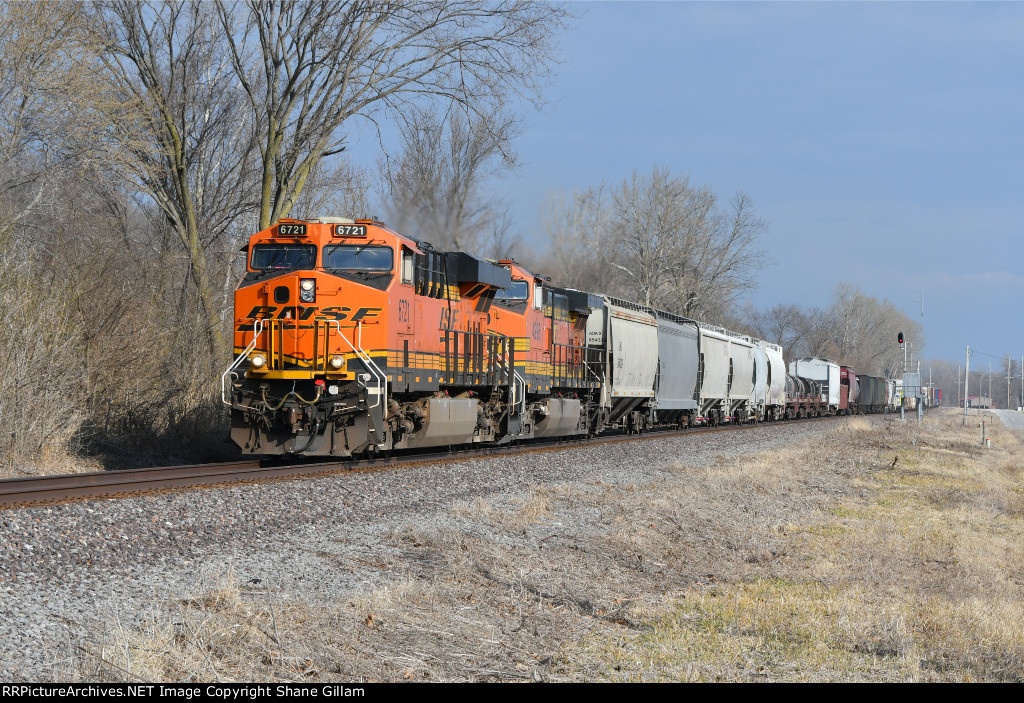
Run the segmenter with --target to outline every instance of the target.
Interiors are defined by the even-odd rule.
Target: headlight
[[[330,365],[333,369],[337,370],[342,368],[344,364],[344,358],[339,355],[331,358],[330,361]]]
[[[301,302],[311,303],[315,301],[315,280],[311,279],[302,279],[300,282],[300,286],[299,297]]]
[[[256,369],[261,368],[266,365],[266,358],[262,355],[257,354],[250,357],[250,363],[251,367]]]

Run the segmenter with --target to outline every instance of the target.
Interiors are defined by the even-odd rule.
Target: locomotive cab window
[[[274,270],[305,270],[314,268],[316,257],[316,247],[312,245],[280,244],[258,244],[252,247],[252,253],[250,263],[252,269],[261,271]]]
[[[353,245],[333,245],[324,247],[322,268],[351,271],[386,272],[392,271],[394,266],[394,253],[392,248],[385,246]]]
[[[529,296],[529,289],[526,281],[513,279],[511,288],[499,290],[494,299],[508,301],[526,301]]]
[[[401,281],[405,284],[412,284],[414,280],[414,270],[415,256],[413,252],[403,247],[401,250]]]

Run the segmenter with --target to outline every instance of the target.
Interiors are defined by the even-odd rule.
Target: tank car
[[[789,373],[815,382],[820,385],[821,394],[822,414],[837,414],[840,408],[841,392],[841,377],[840,368],[838,364],[829,360],[810,357],[790,361]]]
[[[823,405],[820,384],[805,378],[791,374],[786,375],[786,405],[785,418],[790,419],[796,419],[821,416]]]
[[[765,384],[765,394],[766,400],[765,413],[761,419],[779,420],[784,417],[786,402],[785,392],[786,384],[786,367],[783,356],[783,347],[768,342],[760,341],[759,344],[763,345],[767,360]]]

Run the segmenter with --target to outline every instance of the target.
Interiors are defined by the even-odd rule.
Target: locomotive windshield
[[[323,260],[323,268],[352,271],[389,272],[393,270],[394,264],[394,253],[392,248],[384,246],[352,245],[333,245],[324,247]]]
[[[502,300],[520,300],[525,301],[528,297],[528,285],[526,281],[520,280],[513,280],[511,288],[500,291],[495,297]]]
[[[251,267],[256,270],[272,270],[311,269],[315,266],[316,252],[316,247],[312,245],[272,244],[259,244],[252,247]]]

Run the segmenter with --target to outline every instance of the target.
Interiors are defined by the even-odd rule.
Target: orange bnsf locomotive
[[[267,455],[296,454],[347,456],[399,449],[595,433],[612,419],[601,398],[604,350],[587,346],[588,318],[601,302],[597,295],[555,289],[511,260],[494,263],[460,252],[442,252],[373,221],[323,217],[309,220],[285,219],[251,237],[247,249],[247,271],[235,292],[234,344],[236,359],[222,377],[223,400],[232,407],[232,438],[246,453]]]

